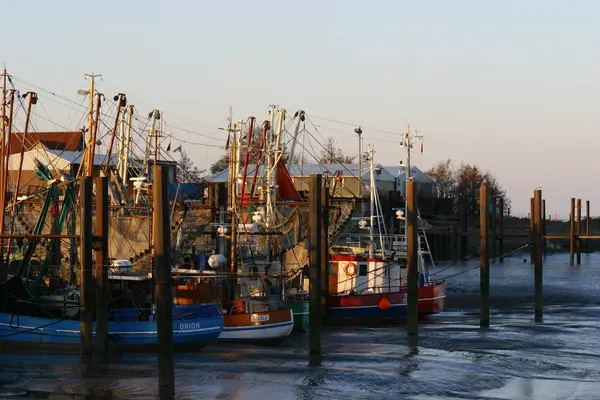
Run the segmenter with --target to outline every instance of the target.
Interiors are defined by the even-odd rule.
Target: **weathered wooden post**
[[[319,356],[321,353],[321,335],[323,319],[322,316],[321,292],[322,241],[321,234],[322,230],[320,226],[322,219],[321,195],[322,185],[322,174],[310,174],[310,181],[309,210],[309,280],[309,356]]]
[[[547,250],[546,225],[547,218],[546,220],[546,204],[545,199],[542,199],[542,232],[543,236],[542,243],[543,254],[544,258],[547,254]]]
[[[154,245],[154,264],[157,326],[158,330],[159,372],[159,395],[161,399],[172,399],[175,393],[173,329],[172,311],[173,303],[171,287],[172,283],[170,255],[170,223],[168,189],[168,171],[165,166],[155,165],[153,175],[153,201],[154,211],[153,215]]]
[[[575,238],[575,198],[571,198],[570,212],[569,237],[569,260],[571,266],[574,265]]]
[[[489,327],[490,321],[489,306],[490,286],[490,278],[488,252],[487,248],[488,246],[488,208],[489,200],[487,186],[483,185],[480,188],[480,327]]]
[[[577,257],[577,265],[581,265],[581,240],[580,238],[582,233],[581,212],[581,199],[577,199],[577,211],[576,209],[577,217],[577,237],[576,241]]]
[[[504,198],[500,196],[499,201],[499,205],[498,205],[500,213],[499,216],[499,252],[500,256],[499,260],[502,264],[504,260]]]
[[[91,177],[85,177],[80,180],[80,245],[80,262],[81,266],[80,281],[80,329],[82,352],[82,360],[86,362],[91,361],[92,353],[93,293],[93,276],[92,272],[93,264],[92,250],[93,246],[93,235],[92,214],[93,182]]]
[[[467,199],[461,199],[459,204],[460,220],[460,232],[461,236],[460,255],[461,260],[463,261],[467,258],[468,254],[468,218]]]
[[[458,228],[455,222],[451,226],[451,235],[452,249],[452,253],[453,261],[456,262],[458,261],[460,256],[458,251],[459,247],[457,241],[458,243]]]
[[[108,276],[109,262],[108,258],[109,234],[109,216],[108,177],[98,177],[96,180],[96,221],[95,240],[96,244],[95,255],[96,295],[96,337],[98,350],[103,356],[107,357],[108,343],[108,302],[109,298],[108,293]]]
[[[323,180],[324,185],[321,194],[322,221],[320,224],[322,230],[321,235],[322,244],[321,249],[321,303],[324,316],[327,312],[327,302],[329,294],[329,206],[330,194],[327,179]]]
[[[534,192],[534,211],[532,215],[534,222],[534,238],[533,242],[534,256],[534,268],[535,302],[535,322],[542,322],[542,296],[543,292],[542,265],[542,241],[543,237],[542,222],[542,193],[540,189],[536,189]]]
[[[497,200],[495,195],[491,199],[491,204],[490,225],[490,253],[492,264],[496,262],[497,253],[496,248],[497,248],[496,225]]]
[[[586,236],[590,236],[591,235],[591,231],[590,210],[590,202],[588,199],[586,202]],[[591,251],[591,240],[587,238],[586,242],[586,246],[588,251]]]
[[[531,246],[530,251],[530,263],[533,264],[534,262],[534,251],[533,247],[534,235],[534,222],[533,218],[534,208],[534,198],[531,198],[530,201],[530,215],[529,213],[530,219],[530,242]]]
[[[417,233],[418,229],[417,198],[417,183],[410,180],[407,184],[407,213],[406,217],[407,229],[406,231],[407,249],[407,331],[408,335],[418,335],[418,237]]]

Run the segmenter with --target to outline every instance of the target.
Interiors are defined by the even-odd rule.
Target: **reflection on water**
[[[448,310],[420,326],[420,338],[407,338],[402,327],[329,329],[323,334],[323,358],[308,360],[306,335],[293,335],[278,347],[221,344],[206,347],[202,353],[176,354],[177,399],[399,399],[597,399],[600,392],[600,350],[597,339],[600,328],[600,256],[583,255],[582,266],[568,267],[568,255],[554,255],[545,260],[544,319],[543,324],[533,323],[533,267],[519,258],[491,265],[491,328],[478,329],[478,272],[472,263],[452,267],[440,274],[447,277],[465,271],[448,279]],[[0,354],[0,398],[112,398],[141,399],[156,398],[158,385],[156,356],[141,354],[111,354],[109,364],[81,366],[78,354],[65,355],[48,353]]]

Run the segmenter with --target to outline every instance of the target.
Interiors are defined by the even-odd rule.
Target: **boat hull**
[[[418,303],[419,315],[430,315],[439,313],[443,311],[445,306],[445,301],[446,295],[444,282],[440,282],[433,285],[421,287],[419,289],[419,299]]]
[[[25,344],[32,346],[50,347],[55,346],[79,346],[81,341],[80,324],[78,320],[30,317],[4,313],[0,313],[0,342],[6,343]],[[209,304],[184,307],[174,307],[173,312],[173,342],[176,347],[191,347],[204,345],[216,341],[223,329],[223,317],[220,313],[216,304]],[[108,323],[109,341],[109,347],[123,347],[128,349],[145,348],[150,348],[158,345],[157,321],[151,321],[127,320],[123,314],[117,321],[112,321]],[[92,337],[96,337],[96,324],[93,322]]]
[[[292,309],[278,310],[254,313],[228,314],[223,316],[224,323],[222,332],[219,337],[219,341],[253,342],[262,343],[276,342],[290,335],[294,326],[294,317]]]
[[[371,323],[387,323],[401,322],[406,319],[407,310],[406,293],[405,287],[398,291],[386,293],[372,293],[356,295],[330,296],[328,304],[328,323],[356,324]],[[437,283],[420,287],[418,293],[418,307],[420,316],[435,314],[443,311],[445,298],[444,282]]]
[[[286,304],[291,308],[293,312],[294,322],[294,326],[293,331],[303,332],[307,332],[309,325],[309,300],[289,300]]]

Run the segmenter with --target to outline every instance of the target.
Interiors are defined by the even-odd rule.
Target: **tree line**
[[[322,145],[319,154],[302,157],[298,154],[294,154],[290,161],[289,149],[286,143],[282,145],[282,159],[287,164],[299,164],[301,161],[307,164],[348,164],[353,163],[356,157],[352,156],[346,156],[333,137],[328,137]],[[260,153],[261,145],[262,127],[258,125],[254,125],[250,146],[245,146],[240,150],[241,155],[240,160],[244,161],[246,153],[250,152],[249,159],[249,163],[254,164],[258,161]],[[226,151],[220,158],[211,165],[210,172],[215,174],[228,168],[230,152]],[[298,152],[304,151],[297,144],[296,148]],[[242,138],[246,141],[246,135]]]
[[[479,215],[479,191],[481,184],[485,182],[491,196],[504,199],[504,213],[509,216],[511,212],[511,201],[505,190],[491,172],[482,170],[476,165],[465,163],[455,163],[451,158],[438,163],[425,173],[437,183],[437,196],[441,198],[453,199],[454,211],[458,212],[461,202],[466,202],[468,215]],[[304,162],[308,164],[333,164],[338,163],[347,164],[355,162],[356,157],[346,155],[333,137],[328,137],[322,144],[319,154],[303,157]],[[205,171],[198,168],[186,154],[182,151],[182,158],[178,167],[180,181],[194,183],[206,183]],[[249,163],[254,164],[258,161],[260,155],[262,128],[261,124],[254,124],[250,146],[244,146],[241,150],[241,162],[245,160],[245,156],[249,151]],[[212,175],[228,168],[230,151],[226,150],[219,159],[212,164],[209,169]],[[297,153],[290,161],[288,147],[284,145],[282,151],[282,158],[288,164],[296,164],[300,162],[300,158]]]
[[[445,198],[454,199],[454,208],[457,213],[461,202],[466,202],[468,215],[475,215],[479,214],[479,193],[480,187],[484,182],[488,188],[490,195],[498,199],[502,198],[504,202],[504,213],[509,217],[511,212],[511,201],[507,194],[506,190],[501,186],[495,176],[489,171],[483,171],[476,165],[463,163],[455,164],[450,158],[433,166],[433,167],[425,173],[437,182],[437,195],[441,198]]]

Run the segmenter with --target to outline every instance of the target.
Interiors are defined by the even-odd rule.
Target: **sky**
[[[547,212],[566,219],[571,196],[591,201],[592,215],[600,215],[600,184],[596,184],[596,163],[600,155],[600,2],[544,0],[485,2],[476,0],[432,1],[316,1],[290,2],[259,0],[251,1],[121,1],[85,2],[70,0],[54,1],[3,1],[4,21],[0,28],[4,38],[0,59],[18,82],[32,83],[45,90],[40,100],[56,127],[72,125],[73,111],[61,109],[52,93],[80,102],[75,91],[88,86],[83,73],[103,74],[97,88],[108,96],[123,91],[143,116],[158,107],[173,127],[184,128],[175,135],[185,141],[212,145],[184,144],[184,148],[198,166],[206,168],[224,152],[216,146],[224,144],[228,110],[231,103],[235,120],[253,115],[260,121],[266,118],[268,104],[276,104],[292,113],[304,109],[313,132],[317,129],[322,137],[333,136],[347,153],[355,154],[358,146],[353,127],[361,125],[365,142],[374,141],[377,163],[396,166],[406,155],[396,144],[407,123],[424,137],[424,151],[412,160],[424,171],[444,159],[473,164],[492,172],[507,191],[516,214],[527,214],[534,188],[542,183]]]

